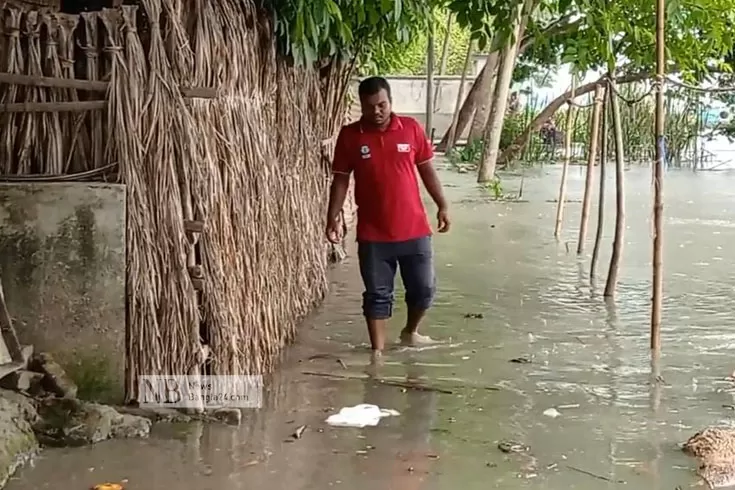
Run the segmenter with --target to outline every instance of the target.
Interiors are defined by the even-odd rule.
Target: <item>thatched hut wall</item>
[[[113,169],[127,188],[128,291],[127,398],[136,399],[138,374],[200,373],[223,374],[263,373],[271,368],[282,346],[294,337],[297,323],[322,299],[326,291],[327,250],[323,238],[323,218],[330,179],[325,155],[342,120],[349,68],[335,62],[316,70],[292,67],[276,53],[271,15],[242,0],[142,0],[139,6],[125,6],[77,15],[44,13],[42,34],[33,36],[43,60],[23,55],[17,27],[35,14],[11,8],[4,10],[3,72],[26,76],[0,86],[0,98],[17,112],[4,111],[0,140],[0,174],[73,174],[81,178],[99,177]],[[85,84],[60,84],[59,79],[85,79]]]

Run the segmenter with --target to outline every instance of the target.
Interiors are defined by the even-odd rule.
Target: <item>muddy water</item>
[[[127,489],[188,490],[260,487],[298,489],[411,489],[482,488],[581,489],[621,486],[669,490],[694,483],[693,464],[675,446],[702,426],[730,420],[734,387],[723,378],[735,369],[735,361],[729,354],[735,342],[731,303],[735,282],[730,268],[735,259],[735,174],[671,172],[666,175],[666,293],[661,382],[652,382],[648,345],[651,181],[648,170],[628,170],[628,225],[617,305],[607,306],[589,280],[589,259],[578,260],[574,252],[581,204],[572,202],[567,206],[564,237],[558,244],[552,234],[558,181],[558,168],[528,171],[522,180],[526,202],[508,204],[492,203],[469,175],[442,172],[453,207],[454,230],[435,239],[440,291],[425,332],[448,341],[446,346],[424,351],[390,350],[379,376],[398,379],[419,378],[453,393],[420,392],[355,380],[335,380],[303,374],[307,371],[361,376],[367,363],[366,336],[359,314],[361,286],[353,260],[334,271],[332,295],[304,328],[299,345],[290,351],[283,370],[269,382],[265,409],[247,412],[242,428],[214,426],[158,427],[151,440],[111,442],[84,449],[50,450],[9,484],[9,490],[53,488],[83,489],[100,482],[128,479]],[[365,402],[399,410],[402,415],[383,420],[378,427],[365,429],[329,428],[323,421],[334,409]],[[604,278],[611,247],[614,195],[610,184],[606,233],[599,274]],[[502,454],[496,442],[507,437],[531,447],[529,458]],[[581,199],[583,178],[579,169],[571,169],[569,200]],[[299,441],[285,442],[297,426],[310,426]],[[520,178],[506,177],[506,193],[518,189]],[[405,310],[399,302],[393,333],[397,334]],[[340,357],[346,370],[334,359],[308,359],[324,352]],[[556,419],[543,414],[552,406],[561,414]],[[483,318],[465,318],[466,313],[481,313]],[[531,363],[508,362],[523,356]]]

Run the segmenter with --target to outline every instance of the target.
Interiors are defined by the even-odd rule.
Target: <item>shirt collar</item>
[[[403,129],[403,125],[399,117],[395,113],[391,113],[391,119],[389,124],[385,131],[395,131]],[[361,119],[360,126],[360,132],[362,133],[366,132]],[[366,131],[370,131],[369,127]]]

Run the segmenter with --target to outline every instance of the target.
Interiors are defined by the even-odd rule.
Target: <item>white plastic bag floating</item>
[[[375,405],[367,404],[361,404],[353,407],[345,407],[341,409],[339,413],[331,415],[326,419],[326,423],[333,426],[362,428],[368,426],[377,426],[382,417],[401,415],[398,411],[390,409],[382,409]]]

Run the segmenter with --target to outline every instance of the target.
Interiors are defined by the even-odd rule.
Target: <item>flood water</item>
[[[435,237],[439,294],[424,331],[448,344],[424,351],[389,350],[378,376],[393,379],[419,378],[452,394],[402,389],[361,380],[327,379],[305,371],[361,377],[368,361],[367,336],[360,314],[361,285],[355,262],[349,259],[334,271],[331,295],[304,327],[298,345],[289,350],[283,369],[269,381],[266,408],[246,412],[242,427],[212,426],[157,427],[149,440],[113,441],[82,449],[49,450],[8,484],[8,490],[53,489],[82,490],[98,483],[127,480],[126,489],[193,490],[242,488],[305,489],[483,489],[487,488],[576,489],[626,487],[670,490],[696,483],[695,464],[676,447],[702,427],[731,419],[735,386],[725,379],[735,368],[730,352],[735,344],[731,304],[735,283],[731,268],[735,260],[735,173],[670,171],[666,174],[665,243],[665,304],[660,382],[652,382],[649,347],[651,228],[651,179],[649,169],[627,170],[627,229],[616,305],[607,305],[589,281],[589,257],[579,260],[574,252],[581,204],[567,204],[563,240],[553,239],[554,218],[560,171],[554,167],[525,172],[522,203],[492,203],[486,191],[476,188],[473,175],[441,171],[452,206],[453,228],[450,234]],[[402,415],[383,419],[378,426],[359,429],[328,427],[323,420],[340,408],[364,402],[398,410]],[[614,225],[613,170],[608,171],[606,227],[599,272],[604,284]],[[530,446],[529,457],[504,454],[496,446],[504,438]],[[568,199],[580,201],[583,187],[582,168],[571,168]],[[398,306],[391,333],[397,336],[406,311],[397,292]],[[518,190],[520,177],[505,177],[505,192]],[[299,425],[309,426],[300,440],[285,442]],[[589,253],[596,224],[596,204],[590,222]],[[315,354],[331,354],[340,358],[347,369],[333,358],[308,359]],[[554,419],[543,413],[553,407],[561,414]],[[531,363],[508,362],[525,356]],[[464,318],[467,313],[482,314],[482,318]]]

